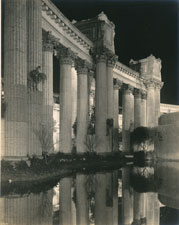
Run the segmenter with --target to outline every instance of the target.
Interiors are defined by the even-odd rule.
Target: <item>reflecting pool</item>
[[[114,170],[102,171],[98,171],[91,173],[75,173],[70,176],[57,179],[52,182],[47,182],[40,186],[36,186],[23,188],[23,184],[16,184],[16,186],[11,183],[2,186],[0,202],[0,224],[25,225],[88,225],[118,225],[116,224],[125,225],[179,225],[179,162],[163,162],[158,161],[153,165],[147,165],[143,168],[136,165],[132,165]]]

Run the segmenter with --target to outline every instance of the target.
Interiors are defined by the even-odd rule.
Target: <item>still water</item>
[[[158,162],[153,165],[142,167],[131,165],[112,171],[103,171],[90,173],[79,173],[47,183],[37,187],[25,188],[20,183],[18,187],[11,188],[10,185],[2,188],[2,194],[0,200],[0,224],[25,225],[92,225],[92,224],[99,225],[145,225],[179,225],[179,162]]]

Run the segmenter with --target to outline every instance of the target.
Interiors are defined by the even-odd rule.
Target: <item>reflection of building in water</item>
[[[26,225],[30,224],[37,225],[51,225],[53,224],[52,219],[52,190],[50,190],[50,191],[42,193],[36,194],[31,194],[22,196],[18,195],[12,195],[0,198],[0,224],[19,225]]]

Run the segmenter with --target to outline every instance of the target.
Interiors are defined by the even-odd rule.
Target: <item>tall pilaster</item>
[[[96,108],[95,109],[95,120],[96,124],[95,124],[96,144],[96,149],[97,153],[103,153],[107,151],[107,135],[106,137],[107,131],[107,127],[106,123],[107,117],[107,87],[106,64],[106,54],[104,53],[99,54],[101,55],[97,55],[96,68],[96,87],[95,104]]]
[[[125,84],[123,86],[123,97],[122,101],[123,115],[123,126],[122,135],[123,151],[127,153],[129,153],[131,149],[130,146],[130,132],[133,130],[134,126],[134,102],[133,89],[134,88],[129,85]]]
[[[28,83],[29,81],[28,88],[28,155],[33,155],[34,154],[38,156],[42,155],[42,149],[41,140],[40,134],[42,129],[42,88],[43,82],[37,82],[34,89],[35,80],[32,78],[31,74],[36,71],[39,74],[42,70],[42,29],[41,6],[41,0],[27,0],[27,49],[28,53],[27,58],[27,65]]]
[[[1,151],[2,157],[6,158],[11,157],[27,157],[27,111],[26,113],[27,105],[27,61],[26,63],[27,55],[27,32],[26,21],[27,11],[26,0],[22,1],[20,5],[18,0],[8,0],[4,2],[5,11],[4,30],[4,72],[5,76],[4,80],[5,106],[6,104],[5,113],[5,149]]]
[[[46,147],[45,151],[52,151],[53,147],[53,44],[50,36],[47,32],[47,35],[46,40],[44,37],[43,44],[43,58],[42,56],[43,62],[43,66],[42,68],[43,72],[46,76],[46,80],[44,81],[43,90],[43,97],[42,122],[43,126],[45,130],[43,131],[45,131],[44,135],[46,135],[45,147]]]
[[[71,110],[72,112],[72,106],[71,83],[71,79],[72,63],[74,58],[74,54],[73,53],[70,49],[62,48],[59,50],[60,62],[60,140],[60,151],[64,153],[71,153],[72,147],[72,131],[71,133],[72,125],[72,115]]]
[[[86,64],[85,61],[81,60],[77,60],[77,64],[78,84],[78,89],[77,113],[77,139],[76,143],[77,147],[77,152],[80,153],[86,152],[87,148],[86,143],[87,134],[88,122],[88,69]]]

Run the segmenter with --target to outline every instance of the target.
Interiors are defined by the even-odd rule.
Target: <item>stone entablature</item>
[[[42,28],[46,31],[51,31],[52,35],[58,39],[60,39],[60,44],[67,46],[72,49],[75,53],[78,53],[81,58],[87,60],[88,62],[92,62],[92,58],[89,54],[89,50],[94,47],[93,43],[82,33],[59,11],[53,3],[47,0],[43,0],[42,3]]]

